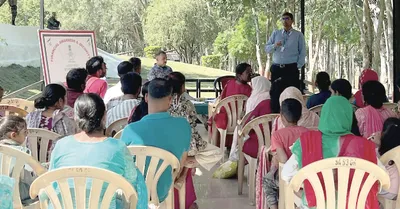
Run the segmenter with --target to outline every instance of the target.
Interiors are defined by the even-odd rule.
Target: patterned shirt
[[[202,139],[196,128],[197,124],[196,122],[197,118],[197,115],[195,107],[191,101],[187,99],[184,95],[178,96],[179,95],[174,95],[173,102],[169,110],[170,114],[175,117],[183,117],[187,119],[191,126],[192,134],[190,149],[188,153],[189,156],[194,156],[199,151],[201,151],[205,149],[207,145],[207,142]]]
[[[167,78],[168,75],[173,72],[171,67],[167,66],[162,67],[155,64],[150,71],[148,75],[148,80],[150,81],[156,78],[163,78],[163,79]]]

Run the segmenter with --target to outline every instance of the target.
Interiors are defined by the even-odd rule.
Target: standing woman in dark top
[[[331,85],[330,90],[332,94],[332,95],[341,96],[342,96],[349,100],[352,96],[352,87],[349,81],[345,79],[336,79]],[[351,132],[355,135],[357,136],[361,136],[358,125],[358,122],[355,116],[354,110],[353,112],[353,119]]]

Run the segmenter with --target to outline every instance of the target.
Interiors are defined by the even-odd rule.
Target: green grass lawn
[[[6,90],[6,94],[20,89],[27,86],[40,80],[40,68],[28,67],[23,67],[19,65],[13,65],[6,67],[0,67],[0,85]],[[188,64],[177,62],[168,61],[168,65],[175,71],[183,73],[186,77],[188,79],[211,78],[214,79],[220,76],[227,75],[233,75],[233,73],[227,71],[195,65]],[[155,60],[146,58],[141,58],[142,62],[142,77],[147,79],[147,75],[150,69],[153,67]],[[21,93],[16,97],[23,98],[28,98],[40,92],[39,85],[38,85],[33,88]],[[215,97],[215,93],[202,93],[200,97],[207,98],[211,98]],[[202,83],[201,89],[213,88],[213,83]],[[111,86],[115,85],[118,81],[118,79],[108,79],[109,85]],[[187,83],[186,88],[190,89],[195,88],[195,83]],[[126,60],[130,58],[126,56],[122,56],[121,58]],[[196,96],[195,93],[191,93],[192,96]]]
[[[168,61],[167,64],[169,66],[175,71],[183,73],[187,79],[194,79],[209,78],[214,79],[221,76],[228,75],[234,75],[234,73],[218,69],[210,68],[197,65],[188,64],[179,62]],[[144,58],[140,58],[142,61],[142,78],[146,78],[149,71],[153,66],[155,62],[155,59]],[[215,93],[204,92],[200,94],[202,98],[215,98]],[[213,89],[213,83],[202,83],[201,88],[204,89]],[[185,88],[191,89],[195,88],[195,83],[187,83]],[[118,81],[118,79],[109,79],[109,85],[115,85]],[[128,60],[131,57],[125,56],[121,56],[122,59]],[[192,92],[189,94],[194,97],[196,96],[196,93]]]

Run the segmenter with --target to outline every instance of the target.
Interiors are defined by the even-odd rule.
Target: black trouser
[[[297,67],[297,63],[291,63],[293,64],[288,64],[284,65],[274,64],[272,65],[270,70],[271,72],[271,82],[273,82],[278,79],[280,78],[286,82],[289,86],[293,86],[298,88],[299,90],[300,88],[300,82],[299,75],[299,71]]]

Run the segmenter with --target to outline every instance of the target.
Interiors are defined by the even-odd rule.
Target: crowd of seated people
[[[174,72],[166,64],[166,52],[159,52],[148,82],[142,82],[140,58],[133,58],[118,65],[119,84],[107,90],[107,82],[102,79],[106,74],[107,67],[102,57],[93,57],[86,64],[86,69],[71,69],[66,78],[66,87],[58,84],[50,84],[45,87],[40,97],[34,101],[36,110],[27,115],[25,119],[13,115],[0,118],[0,145],[11,146],[25,153],[30,153],[29,147],[25,147],[27,128],[39,128],[48,130],[63,136],[51,143],[45,148],[48,152],[49,171],[69,166],[92,166],[109,170],[123,176],[137,190],[139,202],[136,208],[148,208],[148,194],[143,174],[137,168],[127,146],[141,145],[158,147],[171,153],[181,162],[181,168],[177,179],[186,179],[186,209],[197,208],[192,169],[185,168],[186,163],[199,157],[203,158],[212,151],[214,157],[222,155],[217,147],[209,144],[198,132],[196,108],[187,95],[185,86],[186,78],[181,72]],[[271,158],[267,158],[268,172],[264,174],[260,185],[269,209],[278,208],[279,186],[278,163],[284,164],[281,176],[283,180],[289,182],[300,169],[318,160],[341,156],[362,158],[378,165],[390,175],[391,185],[389,190],[378,193],[378,188],[374,186],[368,196],[367,201],[368,208],[378,208],[378,195],[389,199],[396,199],[399,185],[399,173],[393,161],[383,166],[378,157],[400,145],[396,139],[400,133],[400,121],[397,114],[383,106],[387,99],[384,87],[378,80],[372,70],[365,70],[360,79],[361,107],[359,97],[355,94],[358,111],[349,101],[352,96],[352,87],[349,81],[342,79],[331,82],[328,74],[323,72],[317,74],[316,84],[320,91],[305,101],[301,91],[284,80],[278,79],[271,83],[263,76],[253,77],[250,64],[242,63],[236,67],[236,79],[228,81],[217,102],[230,96],[243,95],[248,97],[245,109],[249,116],[243,125],[258,117],[274,113],[279,114],[271,125]],[[233,177],[237,172],[238,150],[237,143],[238,137],[236,129],[231,147],[229,161],[218,168],[213,177],[222,178]],[[165,201],[171,186],[178,180],[172,179],[170,167],[161,176],[157,186],[157,191],[160,201]],[[257,159],[260,155],[257,135],[252,130],[246,138],[242,151],[247,155]],[[105,129],[114,122],[127,117],[127,125],[123,130],[120,141],[105,135]],[[227,128],[228,114],[223,108],[220,113],[210,118],[209,125],[220,128]],[[304,183],[303,207],[316,207],[316,201],[309,183]],[[20,182],[21,200],[28,201],[29,186],[35,177],[31,175],[24,175]],[[65,114],[64,110],[66,105],[73,107],[73,120]],[[308,109],[323,104],[320,116]],[[121,208],[121,202],[116,198],[112,208]],[[175,190],[175,208],[179,208],[179,198]],[[202,163],[214,166],[219,159]],[[32,172],[26,167],[27,172]]]

